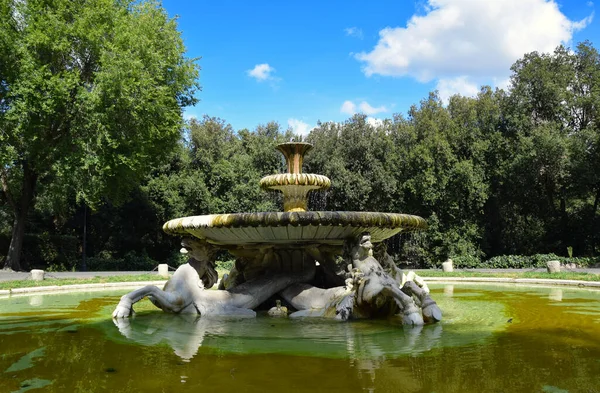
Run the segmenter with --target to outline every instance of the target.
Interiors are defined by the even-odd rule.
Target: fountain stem
[[[267,176],[261,179],[260,185],[264,189],[281,191],[283,194],[285,212],[303,212],[307,210],[307,205],[308,193],[313,190],[326,189],[330,187],[330,180],[325,176],[313,174],[306,174],[302,173],[302,167],[304,155],[313,148],[311,144],[303,142],[290,142],[278,145],[277,148],[285,157],[287,168],[287,173]]]
[[[299,142],[293,142],[291,143],[287,143],[281,144],[276,147],[284,156],[286,161],[287,167],[287,173],[296,174],[301,174],[302,172],[303,159],[305,154],[312,149],[312,145],[307,143]]]

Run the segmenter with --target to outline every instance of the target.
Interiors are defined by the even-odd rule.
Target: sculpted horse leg
[[[435,301],[431,298],[429,294],[414,281],[407,281],[402,288],[402,292],[403,292],[410,296],[415,296],[419,300],[425,322],[437,322],[441,321],[442,317],[442,313]]]
[[[122,318],[129,317],[133,312],[133,305],[145,297],[149,297],[154,305],[167,312],[178,313],[183,311],[188,312],[197,312],[192,307],[188,307],[192,304],[193,295],[190,293],[195,290],[200,291],[203,287],[202,282],[195,269],[188,264],[184,264],[178,268],[174,275],[165,285],[164,289],[162,290],[153,285],[149,285],[131,292],[122,296],[120,301],[113,313],[113,318]]]
[[[148,296],[154,305],[166,312],[175,313],[185,312],[186,309],[190,312],[196,312],[194,308],[190,309],[191,301],[186,299],[177,292],[168,292],[160,289],[153,285],[149,285],[131,292],[121,297],[120,301],[112,315],[113,318],[125,318],[131,316],[134,311],[132,305]]]
[[[211,288],[217,280],[218,276],[214,268],[214,249],[206,243],[194,239],[184,238],[182,244],[185,252],[190,254],[189,262],[180,266],[167,282],[162,290],[150,285],[131,292],[123,296],[113,313],[113,318],[122,318],[129,317],[133,311],[133,304],[148,296],[154,305],[167,312],[178,313],[182,312],[189,313],[197,312],[193,306],[194,294],[202,292],[205,287]]]
[[[298,311],[290,315],[293,317],[314,316],[312,317],[335,317],[336,319],[347,320],[351,315],[353,305],[354,293],[347,287],[342,286],[325,289],[320,288],[304,283],[298,283],[287,287],[279,293],[288,303]]]
[[[309,266],[302,273],[276,274],[269,275],[253,279],[236,286],[228,290],[204,291],[194,294],[195,297],[193,301],[195,307],[201,315],[256,315],[252,310],[270,298],[270,297],[294,284],[309,281],[314,276],[315,270],[314,266]]]

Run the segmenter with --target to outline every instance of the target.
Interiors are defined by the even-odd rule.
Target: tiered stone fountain
[[[419,279],[404,284],[406,280],[382,247],[376,251],[377,259],[373,257],[373,245],[401,232],[426,229],[426,221],[418,216],[394,213],[334,211],[307,211],[308,192],[328,189],[332,183],[326,176],[302,173],[303,156],[313,147],[309,143],[291,142],[278,145],[277,149],[285,156],[288,172],[264,177],[259,183],[264,190],[276,190],[283,193],[284,211],[206,215],[180,218],[168,221],[162,228],[166,233],[184,237],[182,244],[191,256],[189,264],[183,265],[166,285],[164,291],[145,288],[124,296],[113,316],[126,318],[132,311],[131,304],[148,295],[155,304],[166,311],[179,312],[197,312],[204,315],[217,314],[254,315],[252,310],[273,301],[273,297],[284,299],[291,308],[299,311],[291,315],[337,316],[342,319],[352,317],[367,317],[403,311],[405,323],[421,324],[425,320],[438,321],[441,317],[441,312],[429,297],[427,289]],[[222,278],[219,291],[204,291],[204,287],[210,287],[215,283],[214,256],[217,249],[228,250],[236,259],[235,267],[227,276]],[[413,298],[423,309],[423,318],[417,310]]]

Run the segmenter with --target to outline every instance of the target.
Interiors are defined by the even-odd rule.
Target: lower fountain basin
[[[271,244],[284,243],[313,243],[342,244],[345,239],[370,231],[372,242],[380,242],[401,232],[405,232],[426,229],[427,225],[425,220],[419,216],[395,213],[335,211],[300,211],[298,212],[266,212],[204,215],[179,218],[171,220],[164,224],[163,229],[166,233],[174,235],[193,236],[214,244],[237,245],[267,243]]]
[[[339,392],[423,392],[454,393],[506,392],[517,393],[546,392],[597,392],[600,364],[600,292],[576,288],[510,285],[438,284],[429,282],[433,296],[445,313],[445,319],[438,324],[412,328],[399,325],[397,320],[359,320],[348,323],[308,319],[270,318],[262,314],[254,319],[210,319],[189,315],[170,315],[158,310],[148,299],[136,304],[137,317],[113,322],[110,316],[115,304],[126,291],[89,292],[0,297],[0,391],[39,393],[91,391],[143,393],[216,391],[222,393],[292,391],[300,393]]]

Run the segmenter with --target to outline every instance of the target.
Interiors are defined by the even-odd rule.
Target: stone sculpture
[[[404,285],[387,274],[372,253],[371,235],[364,233],[356,239],[350,239],[345,243],[347,264],[346,285],[324,289],[309,283],[315,281],[316,265],[308,266],[299,273],[276,273],[263,275],[226,289],[216,290],[207,290],[215,284],[214,247],[197,239],[184,238],[182,244],[190,256],[188,263],[180,266],[162,290],[150,285],[124,295],[113,313],[114,318],[129,317],[133,311],[133,304],[145,297],[149,298],[155,305],[166,312],[177,313],[196,313],[204,316],[219,315],[256,316],[254,310],[274,295],[278,295],[296,310],[290,317],[310,316],[331,317],[342,319],[371,317],[381,315],[383,310],[388,314],[402,313],[404,324],[421,325],[424,321],[433,322],[441,321],[441,311],[427,293],[413,281],[408,281]],[[283,315],[282,308],[278,299],[277,306],[270,314]],[[423,307],[423,318],[414,300],[413,295]]]
[[[330,317],[339,319],[385,317],[401,313],[404,324],[417,325],[441,320],[441,312],[429,295],[427,285],[413,273],[405,275],[396,266],[384,247],[379,247],[374,254],[373,246],[400,232],[424,229],[427,225],[422,218],[399,213],[306,211],[308,192],[329,188],[331,183],[326,176],[302,173],[303,155],[313,147],[309,144],[300,142],[283,143],[277,147],[286,158],[288,173],[267,176],[260,181],[261,188],[283,192],[284,212],[241,213],[185,217],[169,221],[162,227],[167,233],[182,236],[184,250],[189,256],[189,263],[180,266],[162,290],[154,286],[147,286],[123,296],[113,314],[114,318],[126,318],[133,313],[133,304],[146,296],[163,311],[174,313],[196,313],[202,316],[219,315],[256,316],[256,309],[272,310],[272,315],[285,315],[282,305],[272,307],[274,302],[284,300],[292,312],[289,317],[313,316]],[[236,258],[234,268],[220,281],[218,290],[209,290],[217,281],[215,258],[216,250],[226,250]]]

